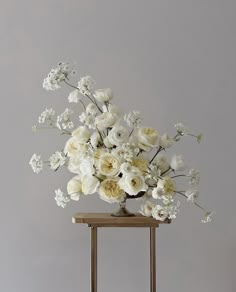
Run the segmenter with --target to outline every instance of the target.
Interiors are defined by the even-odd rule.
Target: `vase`
[[[111,216],[116,217],[131,217],[136,215],[132,213],[126,208],[126,198],[121,202],[119,204],[119,209],[115,212],[111,214]]]

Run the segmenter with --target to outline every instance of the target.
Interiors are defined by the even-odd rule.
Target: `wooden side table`
[[[138,214],[134,217],[113,217],[109,214],[105,213],[79,213],[74,215],[72,219],[73,223],[87,224],[91,229],[91,292],[97,292],[97,228],[100,227],[146,227],[150,228],[150,292],[156,292],[156,234],[156,229],[160,224],[172,222],[169,220],[163,221],[165,222],[158,221],[152,218],[148,218]]]

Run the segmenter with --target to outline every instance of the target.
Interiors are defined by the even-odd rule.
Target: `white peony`
[[[113,97],[113,94],[111,89],[109,88],[105,88],[107,89],[102,89],[96,90],[94,94],[94,98],[99,102],[106,102],[110,101]]]
[[[82,192],[82,185],[81,181],[80,176],[75,176],[68,182],[67,187],[67,192],[71,199],[71,200],[78,201]]]
[[[100,184],[100,182],[96,177],[92,176],[85,176],[87,175],[83,176],[81,180],[82,182],[82,190],[83,194],[87,195],[92,194],[94,194],[97,190]]]
[[[148,201],[145,202],[145,203],[141,205],[141,209],[140,212],[143,216],[150,217],[152,216],[152,212],[155,206],[152,202]]]
[[[155,129],[151,128],[146,128],[142,127],[138,129],[137,132],[138,145],[142,150],[147,151],[151,150],[153,147],[157,146],[158,139],[159,135],[157,131]]]
[[[117,121],[118,120],[118,116],[115,114],[109,112],[105,112],[95,118],[95,124],[100,131],[102,131],[113,126]]]
[[[157,205],[153,208],[152,213],[153,218],[155,218],[156,220],[165,221],[168,217],[168,213],[166,209],[159,205]]]
[[[160,137],[159,145],[161,146],[161,147],[166,149],[167,148],[171,147],[175,142],[175,140],[166,133],[164,134]]]
[[[124,200],[125,193],[124,192],[120,187],[118,184],[118,178],[108,178],[101,182],[98,193],[99,193],[101,199],[102,199],[107,202],[112,203],[116,202],[120,202]]]
[[[183,171],[185,169],[185,165],[184,160],[182,155],[174,155],[171,160],[170,164],[171,168],[175,171]]]
[[[124,127],[120,125],[115,125],[109,133],[108,135],[108,139],[109,143],[116,146],[120,146],[121,145],[127,141],[129,137],[129,133],[128,130]]]
[[[89,139],[91,135],[91,132],[87,129],[88,128],[84,126],[80,126],[72,132],[72,137],[75,137],[80,143],[84,143],[88,142]]]
[[[110,177],[112,176],[116,176],[119,173],[120,169],[120,159],[116,156],[112,154],[108,153],[104,153],[106,154],[102,154],[98,161],[97,167],[100,174]]]
[[[131,196],[136,196],[139,192],[144,191],[145,191],[149,188],[148,187],[145,182],[144,177],[138,174],[132,173],[130,173],[125,175],[118,181],[119,185],[121,188],[122,189]]]

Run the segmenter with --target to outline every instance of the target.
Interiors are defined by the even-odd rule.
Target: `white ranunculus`
[[[168,218],[168,214],[167,210],[165,210],[162,206],[158,205],[157,205],[153,208],[152,213],[153,218],[155,218],[157,220],[164,221]]]
[[[97,190],[100,184],[100,182],[96,177],[92,176],[85,176],[87,175],[83,176],[81,182],[82,180],[82,190],[83,194],[87,195],[92,194],[94,194]]]
[[[141,208],[140,212],[143,216],[147,217],[151,217],[152,216],[152,212],[155,206],[152,202],[148,201],[145,202],[145,203],[141,205]]]
[[[67,187],[67,192],[71,199],[71,200],[78,201],[82,192],[82,186],[80,176],[75,176],[68,182]]]
[[[97,106],[93,103],[89,103],[86,108],[86,113],[93,115],[96,115],[99,111]]]
[[[121,188],[122,189],[131,196],[136,196],[139,192],[144,191],[145,191],[149,188],[148,187],[145,182],[144,177],[138,174],[131,173],[125,175],[120,179],[118,183]]]
[[[153,147],[157,146],[159,134],[158,133],[155,129],[151,128],[147,128],[141,127],[142,128],[138,128],[137,133],[138,145],[142,150],[147,151],[151,150]]]
[[[119,146],[126,142],[128,140],[129,136],[129,131],[124,127],[120,125],[115,125],[109,133],[108,136],[108,140],[112,145]]]
[[[185,165],[184,160],[182,155],[174,155],[171,160],[170,165],[173,170],[178,171],[183,171],[185,169]]]
[[[108,177],[115,176],[119,173],[120,169],[120,161],[119,157],[109,153],[104,153],[106,154],[102,154],[98,161],[97,166],[99,173]]]
[[[117,122],[118,118],[119,117],[115,114],[108,112],[106,112],[101,114],[95,118],[95,124],[99,130],[103,131],[104,130],[111,127]]]
[[[123,201],[124,199],[125,194],[118,184],[118,178],[110,178],[103,180],[100,185],[98,193],[99,193],[101,199],[105,201],[110,203],[119,202]]]
[[[159,145],[163,148],[168,148],[172,146],[175,142],[175,140],[166,133],[164,134],[160,137]]]
[[[199,193],[198,189],[194,188],[192,188],[188,189],[185,193],[185,194],[187,197],[187,201],[192,202],[190,203],[194,203],[197,198],[198,198],[199,194]]]
[[[102,89],[96,90],[94,94],[94,98],[99,102],[107,102],[111,100],[113,96],[112,90],[109,88],[105,88],[107,89]]]
[[[91,133],[88,129],[88,128],[84,126],[80,126],[72,132],[72,137],[73,137],[77,138],[80,143],[84,143],[88,142],[89,139],[91,135]]]

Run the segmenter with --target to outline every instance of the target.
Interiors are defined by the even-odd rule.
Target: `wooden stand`
[[[91,229],[91,292],[97,292],[97,228],[100,227],[148,227],[150,230],[150,292],[156,292],[156,237],[155,232],[157,227],[159,227],[159,224],[170,223],[170,220],[164,221],[165,222],[158,221],[152,218],[148,218],[138,214],[134,217],[113,217],[109,214],[105,213],[79,213],[72,217],[72,223],[88,224]]]

